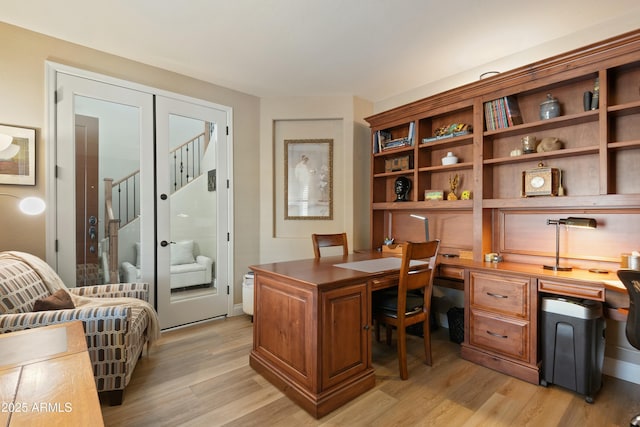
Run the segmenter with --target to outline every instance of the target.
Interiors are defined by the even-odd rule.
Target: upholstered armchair
[[[170,274],[170,288],[173,289],[201,285],[207,285],[212,282],[213,259],[203,255],[198,255],[196,249],[196,243],[192,240],[186,240],[171,243]],[[141,276],[139,253],[140,255],[139,243],[135,243],[136,258],[135,265],[127,261],[122,262],[120,269],[122,278],[124,282],[135,282],[140,280]]]
[[[21,253],[0,253],[0,333],[5,333],[75,320],[81,320],[84,326],[89,354],[92,364],[98,392],[107,393],[112,405],[122,404],[124,390],[131,378],[132,372],[151,334],[157,336],[157,321],[153,308],[141,301],[148,301],[148,285],[144,283],[132,283],[101,285],[63,289],[70,295],[73,308],[55,309],[59,301],[51,298],[60,291],[53,292],[48,281],[59,277],[44,261],[36,262],[31,258],[21,259],[12,255]],[[43,305],[43,301],[54,306],[45,306],[43,311],[34,311],[36,304]],[[126,300],[119,300],[123,297],[131,298]]]

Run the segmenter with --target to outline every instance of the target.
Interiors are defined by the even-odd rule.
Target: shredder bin
[[[605,329],[606,325],[603,315],[602,303],[595,301],[553,297],[544,297],[542,301],[541,315],[542,343],[542,365],[543,375],[541,381],[541,385],[555,384],[577,392],[584,395],[587,402],[592,403],[594,394],[602,387],[602,370],[604,359],[605,337]]]

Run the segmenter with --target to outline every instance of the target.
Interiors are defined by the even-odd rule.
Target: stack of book
[[[414,128],[414,122],[410,122],[409,125],[408,135],[405,137],[397,138],[393,138],[392,133],[386,130],[379,130],[374,133],[373,152],[376,153],[390,149],[408,146],[413,146],[414,142],[415,129]]]
[[[514,96],[505,96],[492,101],[485,102],[484,105],[486,126],[487,130],[493,130],[506,128],[517,125],[522,124],[523,120],[519,108],[517,100]]]

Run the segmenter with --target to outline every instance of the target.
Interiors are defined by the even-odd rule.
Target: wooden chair
[[[627,339],[632,346],[640,350],[640,271],[634,270],[625,270],[617,270],[617,275],[627,289],[629,295],[630,303],[625,331]],[[630,420],[630,426],[640,426],[640,413]]]
[[[380,325],[385,323],[387,343],[390,346],[393,326],[397,329],[397,350],[399,362],[400,376],[404,381],[408,378],[406,345],[406,328],[411,325],[422,324],[424,339],[425,363],[431,367],[432,362],[430,332],[430,317],[432,289],[436,258],[439,248],[439,240],[419,243],[405,243],[402,248],[402,260],[398,288],[374,292],[372,306],[375,325],[376,340],[380,342]],[[413,260],[428,261],[418,265],[410,265]]]
[[[316,258],[321,258],[320,248],[326,247],[343,246],[343,254],[344,256],[348,255],[348,250],[347,233],[342,233],[338,234],[312,234],[312,239],[315,257]]]

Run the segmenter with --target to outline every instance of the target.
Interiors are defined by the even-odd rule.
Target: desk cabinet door
[[[342,288],[323,292],[321,308],[322,312],[321,326],[322,336],[322,386],[323,390],[340,383],[366,369],[369,364],[369,307],[366,284],[358,284]]]

